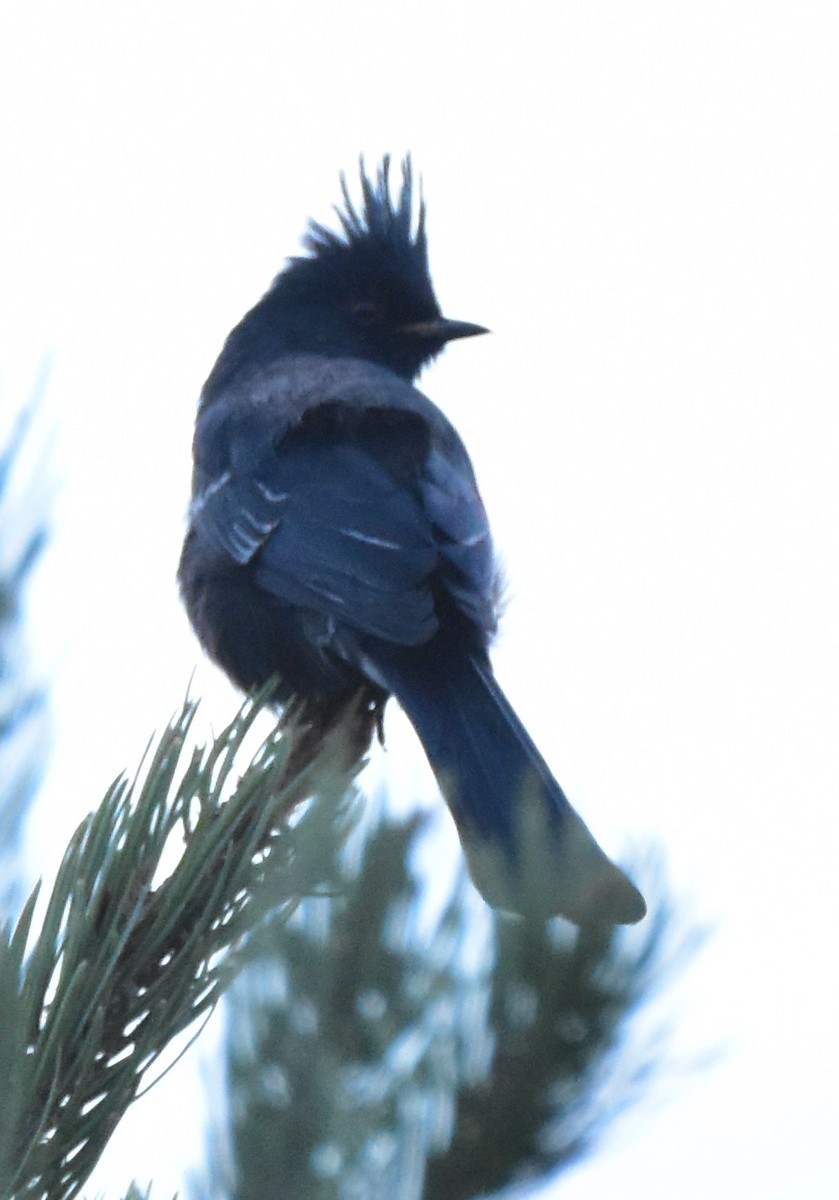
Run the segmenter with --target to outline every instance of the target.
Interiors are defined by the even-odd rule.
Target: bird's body
[[[389,695],[395,695],[417,731],[455,818],[476,884],[491,903],[540,914],[559,912],[581,923],[637,921],[645,910],[640,893],[606,857],[569,804],[495,681],[487,652],[496,628],[496,569],[489,527],[468,455],[452,424],[411,381],[448,340],[485,330],[441,317],[428,274],[422,205],[417,228],[413,228],[412,180],[407,162],[399,201],[391,201],[386,159],[375,186],[362,175],[364,210],[359,216],[346,195],[340,235],[314,225],[308,241],[311,257],[293,260],[260,303],[234,330],[204,388],[196,424],[193,499],[179,577],[189,616],[206,650],[238,686],[248,691],[276,679],[276,702],[295,705],[314,726],[326,728],[361,693],[361,710],[377,715]]]

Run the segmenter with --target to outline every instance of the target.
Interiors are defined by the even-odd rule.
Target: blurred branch
[[[591,1150],[612,1120],[640,1097],[656,1064],[657,1048],[629,1045],[628,1034],[631,1015],[698,945],[698,933],[676,929],[673,910],[661,894],[658,903],[642,930],[581,933],[573,937],[558,921],[543,925],[499,919],[494,920],[493,958],[495,966],[488,978],[487,1024],[494,1037],[493,1063],[484,1078],[459,1088],[453,1138],[444,1152],[429,1159],[424,1195],[442,1200],[461,1200],[496,1192],[516,1182],[541,1183]]]
[[[43,473],[26,464],[26,453],[32,451],[32,426],[40,400],[42,384],[15,422],[0,455],[0,780],[0,915],[10,911],[19,892],[17,861],[23,820],[43,774],[45,699],[43,691],[29,681],[23,635],[23,592],[46,539]]]
[[[228,996],[229,1137],[215,1129],[209,1173],[194,1194],[206,1197],[265,1200],[285,1194],[299,1200],[470,1200],[521,1180],[542,1181],[589,1149],[617,1112],[634,1100],[648,1077],[656,1056],[627,1042],[630,1014],[696,944],[693,933],[679,934],[663,894],[652,917],[638,931],[582,936],[561,920],[540,925],[478,909],[471,887],[462,879],[439,919],[430,928],[419,912],[420,890],[406,864],[420,825],[414,822],[376,827],[355,857],[343,859],[343,885],[337,898],[306,901],[290,922],[261,931],[258,963],[238,979]]]

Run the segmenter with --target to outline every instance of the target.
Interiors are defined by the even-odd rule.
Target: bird
[[[498,625],[499,571],[485,508],[465,444],[443,412],[414,385],[417,377],[450,342],[488,333],[482,325],[443,317],[429,269],[425,201],[408,154],[397,182],[386,154],[371,173],[360,159],[360,199],[354,200],[344,173],[335,227],[310,220],[300,254],[290,257],[265,294],[230,333],[200,394],[193,445],[192,497],[178,575],[183,603],[200,644],[237,687],[247,692],[268,687],[275,706],[298,714],[317,739],[354,705],[359,718],[358,754],[368,750],[389,697],[394,697],[415,729],[457,827],[471,879],[491,907],[543,920],[559,915],[581,927],[637,923],[646,913],[645,900],[625,872],[608,858],[563,792],[496,679],[488,653]]]

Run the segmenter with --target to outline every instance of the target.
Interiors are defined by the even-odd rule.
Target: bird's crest
[[[367,173],[363,158],[359,160],[362,201],[359,206],[352,200],[345,173],[341,175],[343,207],[334,206],[341,229],[333,230],[318,222],[312,220],[302,243],[313,257],[329,257],[331,253],[359,243],[373,241],[389,247],[399,255],[418,256],[423,266],[427,265],[427,247],[425,227],[425,207],[420,184],[416,189],[420,196],[415,204],[415,182],[410,156],[406,155],[402,162],[402,184],[396,196],[391,191],[391,156],[385,154],[373,180]]]

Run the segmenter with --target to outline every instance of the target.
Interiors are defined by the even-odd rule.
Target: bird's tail
[[[416,730],[456,822],[473,881],[492,906],[542,918],[559,913],[580,925],[636,923],[647,911],[641,893],[602,850],[570,804],[495,679],[488,661],[454,646],[439,655],[425,647],[381,666],[382,680],[395,695]]]

